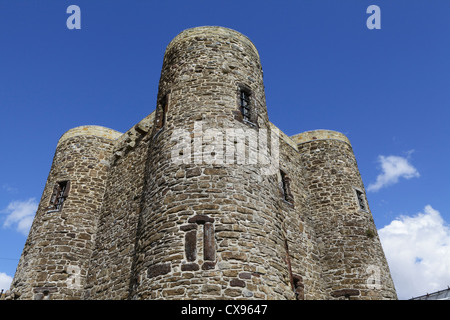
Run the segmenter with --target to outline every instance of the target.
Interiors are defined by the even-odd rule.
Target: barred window
[[[361,210],[363,210],[367,211],[367,205],[364,193],[362,191],[355,188],[354,188],[356,193],[357,201]]]
[[[56,183],[53,189],[52,195],[50,199],[50,203],[48,209],[50,211],[61,211],[63,204],[69,193],[70,189],[70,181],[61,181]]]
[[[241,89],[240,94],[240,103],[241,111],[244,120],[250,122],[251,120],[251,113],[250,96],[250,92],[247,90],[245,90]]]

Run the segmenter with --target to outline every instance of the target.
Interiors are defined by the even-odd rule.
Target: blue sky
[[[328,129],[344,132],[351,141],[366,188],[369,204],[383,244],[400,298],[407,298],[450,286],[450,231],[450,186],[449,182],[450,132],[448,124],[450,100],[450,25],[448,21],[450,1],[438,0],[386,1],[382,0],[248,1],[90,1],[80,0],[14,1],[0,0],[0,134],[2,153],[0,160],[0,282],[13,276],[26,239],[27,227],[34,214],[33,209],[39,201],[51,164],[57,141],[66,130],[81,125],[100,125],[124,132],[154,110],[158,83],[165,46],[182,30],[201,25],[218,25],[234,29],[248,36],[259,50],[263,68],[269,119],[288,135],[315,129]],[[81,9],[81,30],[70,30],[66,27],[67,7],[76,3]],[[373,3],[381,8],[381,30],[368,30],[366,8]],[[430,242],[430,234],[438,237]]]

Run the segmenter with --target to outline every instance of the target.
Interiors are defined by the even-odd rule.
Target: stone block
[[[181,266],[181,270],[184,271],[198,271],[200,269],[198,264],[196,263],[188,263],[186,264],[182,264]]]
[[[235,287],[245,287],[245,281],[238,279],[235,278],[230,281],[230,286]]]
[[[185,233],[185,252],[187,261],[191,262],[196,260],[197,254],[197,245],[196,247],[197,240],[196,233],[197,235],[197,230],[192,230]]]
[[[171,268],[169,263],[165,263],[167,264],[158,264],[151,266],[147,269],[147,276],[148,278],[152,278],[160,275],[164,275],[170,272]]]

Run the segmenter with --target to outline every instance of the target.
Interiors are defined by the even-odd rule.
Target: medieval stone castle
[[[125,133],[98,126],[82,126],[67,131],[59,140],[44,191],[9,293],[8,299],[305,299],[396,299],[396,293],[365,194],[365,190],[349,140],[341,133],[324,130],[311,131],[288,137],[269,122],[265,100],[262,68],[257,50],[249,39],[236,31],[220,27],[199,27],[183,31],[170,42],[165,53],[159,85],[156,110]]]

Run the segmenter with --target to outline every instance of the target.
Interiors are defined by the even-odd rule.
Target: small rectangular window
[[[285,200],[290,203],[293,203],[294,198],[291,192],[290,185],[290,179],[284,171],[280,170],[281,180],[282,191],[284,199]]]
[[[159,103],[157,112],[156,117],[156,128],[158,129],[162,129],[164,126],[166,122],[167,110],[168,104],[167,102],[168,98],[166,94],[161,100]]]
[[[241,112],[244,120],[250,122],[251,122],[251,113],[250,96],[250,92],[246,90],[242,90],[241,88],[240,95],[240,102]]]
[[[364,193],[362,191],[355,188],[356,195],[359,206],[360,209],[363,210],[367,211],[367,205]]]
[[[70,189],[70,181],[60,181],[55,184],[50,201],[50,203],[48,209],[50,211],[59,211],[63,208],[63,204],[69,193]]]

